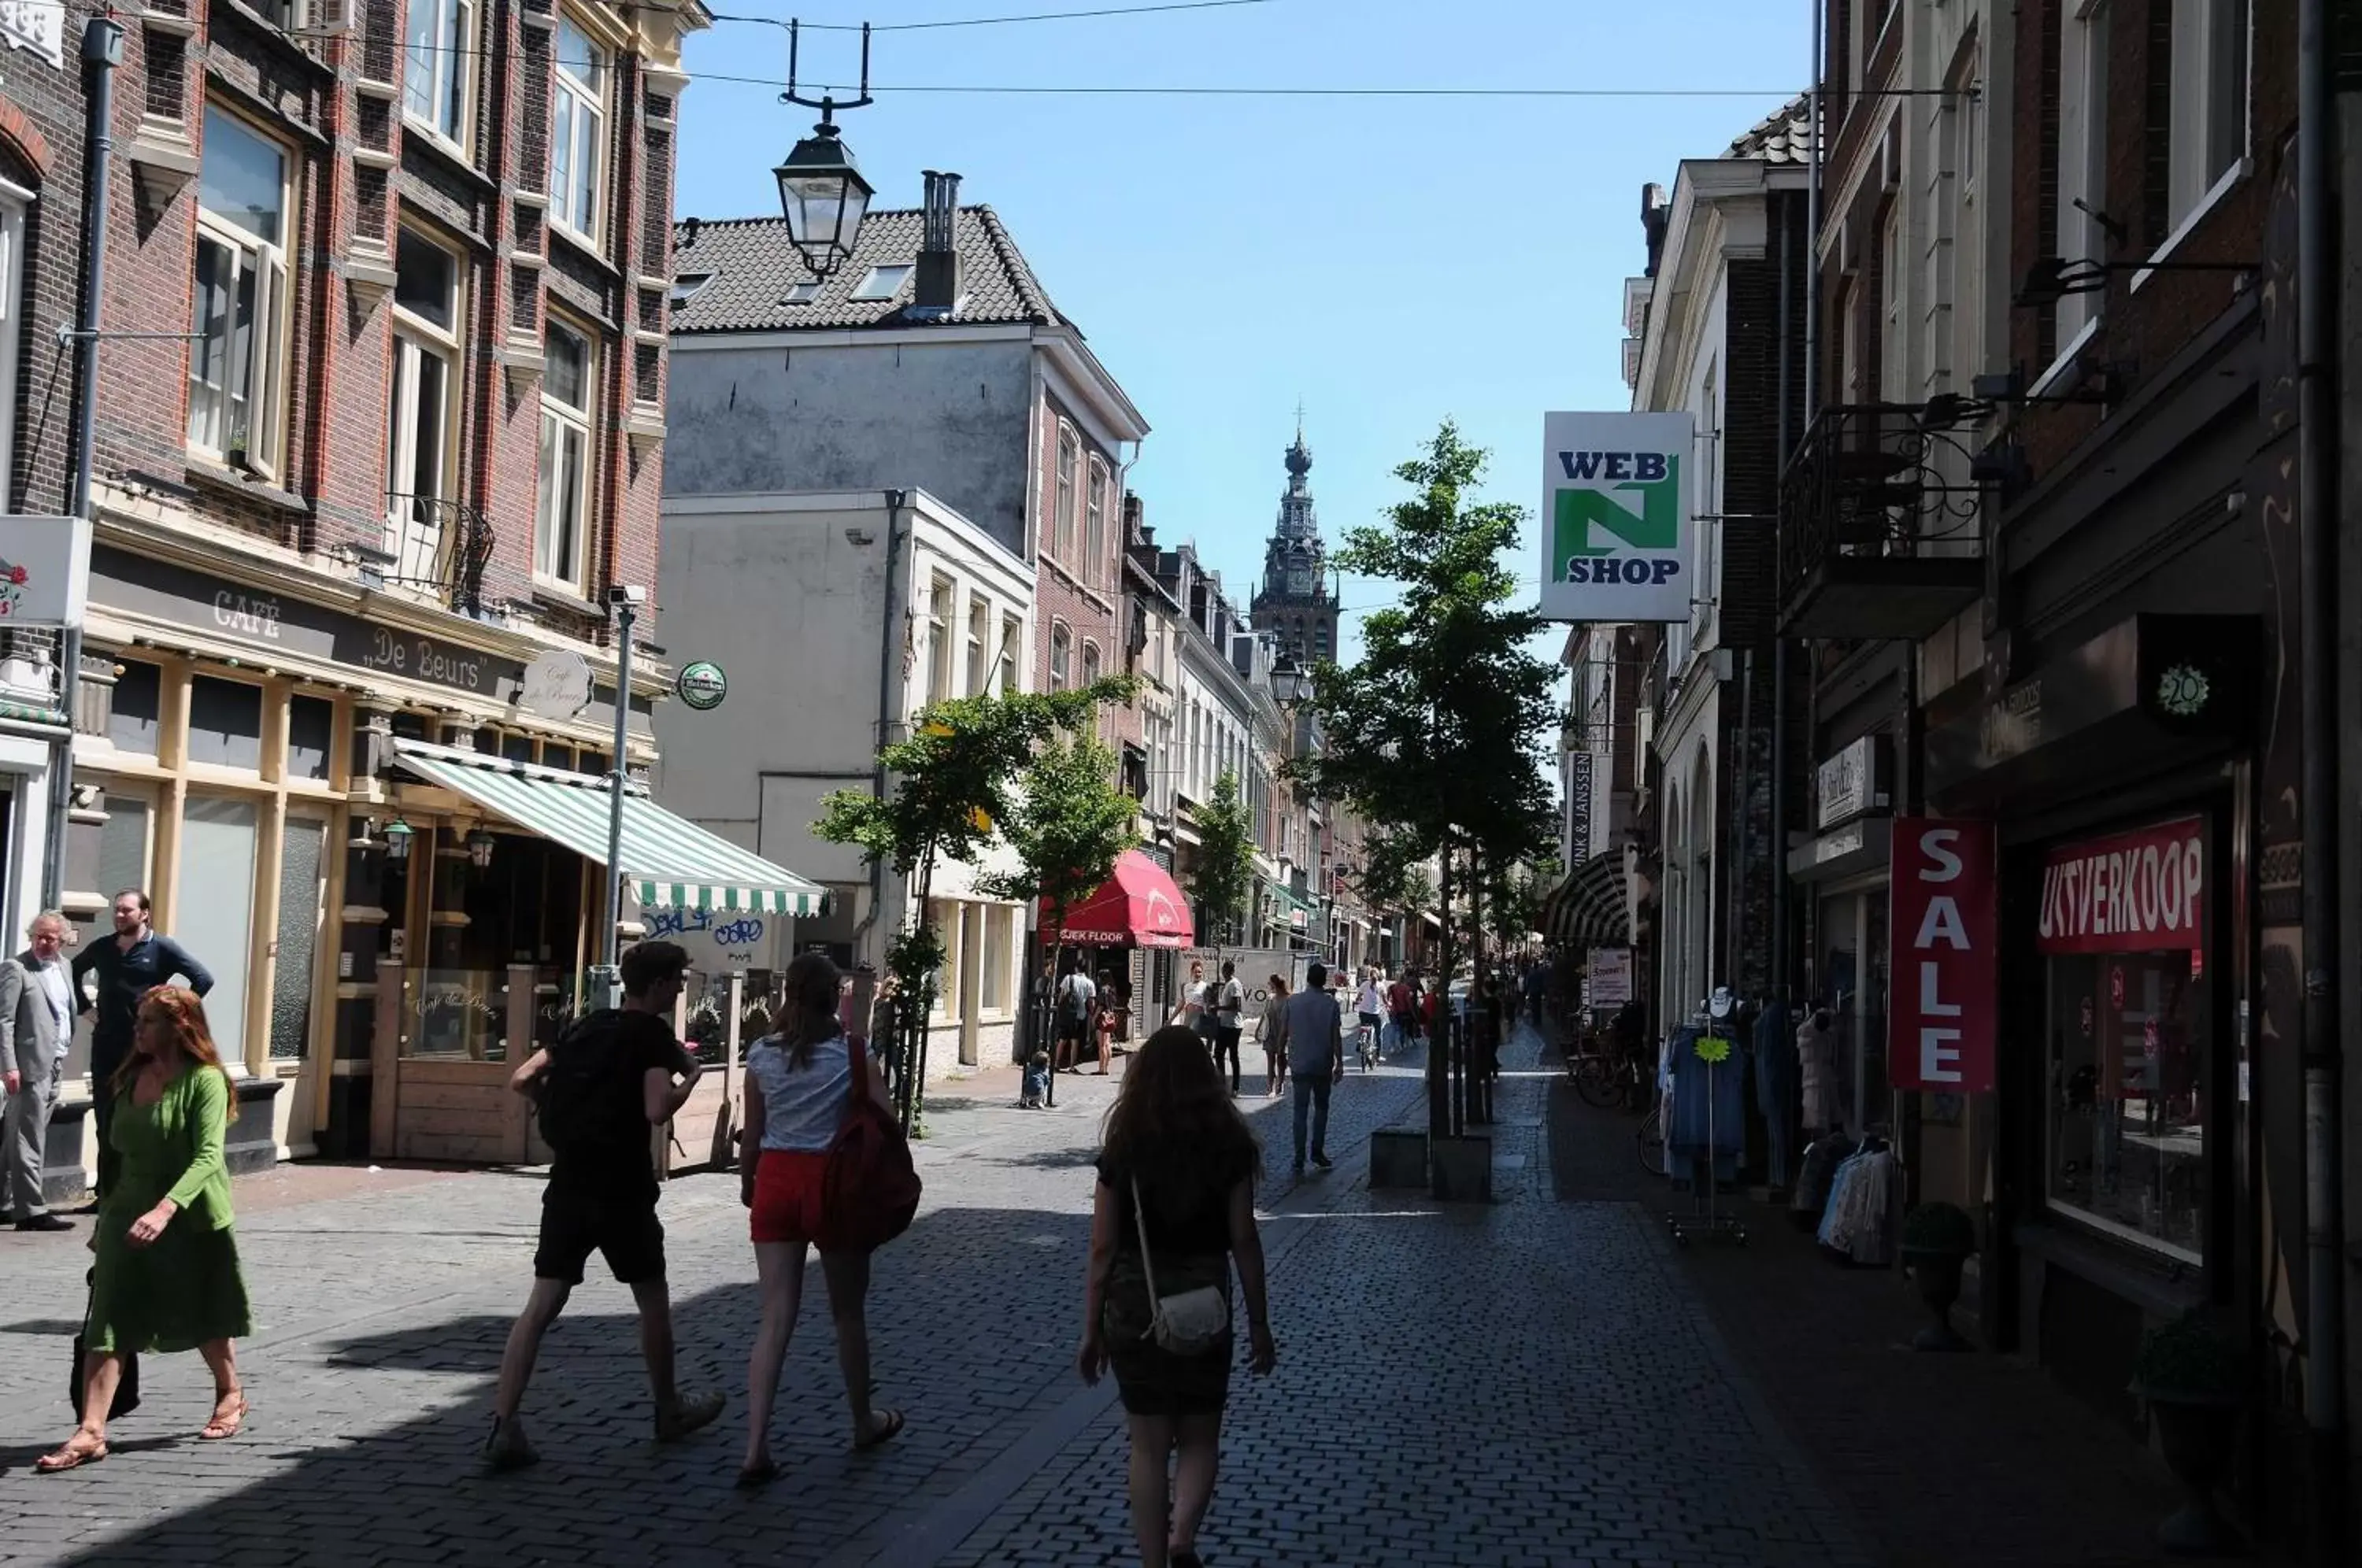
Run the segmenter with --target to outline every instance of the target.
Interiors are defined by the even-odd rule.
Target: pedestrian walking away
[[[248,1410],[235,1358],[234,1341],[250,1332],[250,1310],[236,1250],[225,1143],[233,1094],[199,999],[185,988],[157,987],[137,1009],[132,1051],[117,1069],[116,1088],[123,1111],[110,1125],[120,1157],[117,1183],[108,1190],[94,1225],[92,1291],[83,1325],[80,1424],[67,1442],[37,1461],[42,1474],[70,1470],[107,1458],[106,1429],[127,1356],[197,1349],[214,1376],[215,1402],[199,1438],[215,1441],[237,1435]]]
[[[1251,1369],[1266,1375],[1276,1363],[1253,1194],[1261,1158],[1252,1133],[1196,1034],[1184,1027],[1166,1027],[1149,1038],[1124,1077],[1098,1155],[1078,1371],[1092,1385],[1112,1364],[1131,1437],[1129,1497],[1140,1561],[1147,1568],[1198,1568],[1197,1540],[1210,1504],[1219,1471],[1220,1430],[1234,1352],[1230,1273],[1233,1261],[1248,1317]]]
[[[1288,1066],[1283,1034],[1283,1013],[1289,993],[1285,977],[1275,975],[1268,977],[1266,994],[1258,1025],[1258,1038],[1266,1057],[1266,1097],[1275,1097],[1283,1092]]]
[[[1355,1005],[1361,1034],[1360,1046],[1365,1070],[1373,1067],[1379,1051],[1385,1002],[1379,988],[1377,971],[1365,969],[1356,997]]]
[[[1281,1017],[1281,1033],[1294,1083],[1294,1173],[1302,1175],[1308,1155],[1308,1116],[1309,1120],[1309,1155],[1312,1165],[1324,1172],[1333,1166],[1324,1149],[1331,1088],[1344,1074],[1341,1009],[1328,988],[1326,966],[1317,962],[1310,966],[1307,987],[1288,999]]]
[[[1240,1090],[1242,1072],[1241,1049],[1245,996],[1233,962],[1225,961],[1220,967],[1220,981],[1215,992],[1215,1058],[1218,1068],[1227,1062],[1230,1091],[1234,1097]]]
[[[46,911],[31,921],[27,949],[0,964],[0,1078],[6,1089],[6,1113],[0,1124],[0,1199],[19,1231],[70,1231],[72,1222],[47,1210],[45,1196],[46,1137],[74,1026],[72,982],[61,952],[70,926],[61,912]]]
[[[831,1246],[824,1179],[832,1148],[853,1097],[867,1097],[890,1115],[892,1107],[869,1060],[867,1043],[850,1037],[838,1019],[838,971],[825,954],[806,953],[788,966],[779,1031],[756,1043],[747,1055],[745,1084],[745,1159],[742,1161],[742,1202],[750,1211],[750,1234],[756,1256],[762,1309],[749,1364],[747,1445],[737,1480],[742,1488],[759,1485],[778,1474],[768,1447],[769,1423],[779,1375],[800,1310],[809,1250],[818,1243],[856,1452],[871,1450],[898,1435],[905,1422],[901,1411],[874,1409],[866,1309],[871,1253]]]
[[[689,963],[685,949],[669,942],[642,942],[624,951],[621,964],[624,998],[622,1009],[593,1011],[518,1066],[510,1088],[535,1101],[542,1136],[555,1155],[544,1196],[533,1289],[506,1342],[484,1459],[493,1471],[514,1469],[536,1460],[519,1412],[543,1337],[565,1306],[594,1250],[634,1297],[655,1408],[654,1432],[659,1442],[683,1438],[718,1418],[724,1400],[717,1391],[684,1399],[675,1384],[675,1351],[650,1128],[668,1123],[694,1089],[701,1069],[673,1034],[669,1021]]]
[[[1092,1032],[1092,1022],[1098,1001],[1098,988],[1077,958],[1069,957],[1056,987],[1057,1027],[1056,1070],[1071,1073],[1079,1072],[1080,1057]]]
[[[98,1154],[97,1191],[102,1198],[110,1189],[121,1162],[108,1133],[116,1104],[117,1070],[131,1052],[138,1009],[148,991],[178,977],[201,999],[211,991],[215,980],[208,969],[177,942],[152,930],[150,900],[143,890],[127,888],[116,895],[112,904],[113,939],[94,944],[72,960],[72,977],[78,1013],[94,1012],[90,1068]],[[96,974],[95,1004],[84,993],[84,977]]]
[[[1098,1049],[1098,1065],[1096,1076],[1107,1076],[1111,1066],[1114,1041],[1125,1030],[1129,1007],[1129,993],[1109,971],[1101,970],[1098,983],[1098,1006],[1094,1015],[1094,1032]]]

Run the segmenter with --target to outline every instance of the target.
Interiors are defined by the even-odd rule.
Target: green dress
[[[84,1338],[88,1351],[104,1353],[186,1351],[212,1340],[244,1337],[251,1331],[248,1299],[237,1256],[224,1147],[231,1096],[227,1077],[210,1067],[191,1066],[167,1085],[156,1103],[142,1107],[127,1092],[118,1099],[111,1121],[111,1144],[122,1159],[121,1174],[96,1222],[95,1271]],[[133,1222],[168,1197],[179,1209],[158,1240],[145,1249],[132,1245],[127,1235]]]

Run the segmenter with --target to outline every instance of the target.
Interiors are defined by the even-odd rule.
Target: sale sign
[[[2063,845],[2049,852],[2045,867],[2036,947],[2043,954],[2081,954],[2199,949],[2202,946],[2205,885],[2203,822],[2194,816],[2101,839]]]
[[[1889,1010],[1889,1075],[1893,1088],[1958,1094],[1991,1091],[1994,1087],[1997,967],[1997,878],[1993,823],[1955,819],[1899,818],[1893,825],[1890,915],[1892,996]]]

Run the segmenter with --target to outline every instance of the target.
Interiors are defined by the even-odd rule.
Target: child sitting
[[[1019,1109],[1043,1109],[1045,1096],[1048,1090],[1051,1067],[1050,1057],[1046,1052],[1037,1050],[1029,1060],[1023,1071],[1021,1095]]]

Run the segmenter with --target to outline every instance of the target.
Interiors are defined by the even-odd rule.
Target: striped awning
[[[638,788],[626,790],[621,845],[622,872],[642,908],[685,908],[815,917],[827,908],[826,890],[657,806]],[[421,778],[469,799],[496,815],[603,866],[607,861],[611,796],[608,778],[507,762],[500,757],[397,739],[394,752],[401,766]]]
[[[1551,940],[1573,947],[1628,946],[1632,943],[1623,854],[1615,849],[1593,856],[1577,866],[1544,900],[1541,933]]]

